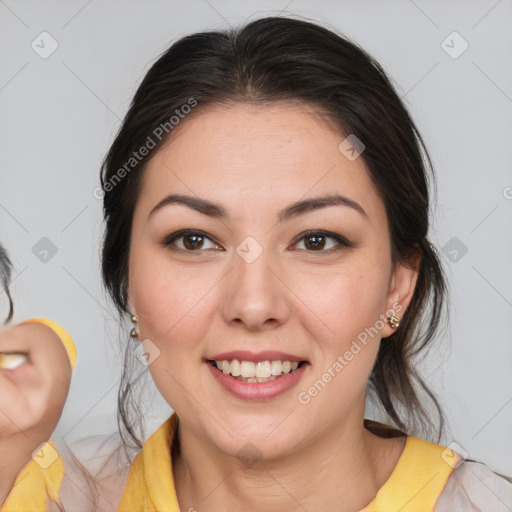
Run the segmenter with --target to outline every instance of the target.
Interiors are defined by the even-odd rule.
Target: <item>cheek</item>
[[[169,381],[169,375],[193,375],[192,367],[202,358],[204,350],[203,343],[206,338],[215,290],[211,286],[220,279],[214,276],[213,270],[200,265],[194,266],[170,262],[161,251],[152,252],[148,249],[144,253],[134,254],[131,266],[134,270],[130,275],[130,292],[138,317],[138,328],[141,340],[149,339],[159,349],[158,358],[149,366],[156,383],[160,389],[159,382]]]
[[[133,301],[139,320],[139,330],[141,334],[157,342],[171,336],[198,315],[196,308],[200,308],[200,303],[208,288],[210,280],[203,270],[173,262],[161,248],[147,248],[134,250],[130,260],[130,295]]]
[[[313,333],[322,333],[321,338],[335,349],[340,349],[367,329],[375,325],[384,311],[387,297],[387,276],[385,268],[377,261],[365,260],[361,257],[353,260],[343,266],[333,267],[319,271],[301,272],[295,283],[293,288],[297,295],[309,309],[309,329]],[[379,322],[378,327],[382,328]]]
[[[186,410],[190,405],[190,395],[197,396],[201,393],[200,384],[196,378],[198,366],[204,353],[204,340],[207,336],[209,322],[206,309],[210,307],[207,294],[211,286],[211,276],[203,278],[196,273],[179,271],[173,266],[172,271],[163,268],[159,271],[154,267],[145,274],[143,280],[135,280],[133,290],[139,322],[138,328],[141,340],[149,339],[154,345],[149,345],[149,351],[156,351],[157,356],[149,366],[153,381],[163,397],[174,410]]]
[[[368,266],[363,269],[354,267],[351,271],[347,269],[322,277],[317,275],[314,281],[316,293],[311,293],[311,286],[303,289],[302,294],[309,290],[307,305],[313,313],[303,317],[303,323],[314,338],[318,365],[312,366],[312,373],[310,378],[299,391],[298,397],[299,403],[310,406],[320,414],[328,408],[337,417],[354,408],[366,391],[368,379],[376,359],[380,343],[380,331],[384,325],[379,315],[383,312],[382,306],[385,295],[382,275],[379,269],[371,270]],[[313,280],[308,279],[305,283],[313,284]]]

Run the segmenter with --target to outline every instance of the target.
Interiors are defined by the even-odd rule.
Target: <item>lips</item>
[[[264,351],[256,353],[247,351],[232,351],[217,354],[207,357],[208,360],[226,360],[230,361],[234,359],[256,362],[268,360],[294,361],[300,362],[304,361],[308,362],[306,358],[278,351]]]
[[[215,379],[223,389],[238,398],[245,400],[271,400],[286,392],[296,385],[308,368],[309,364],[305,359],[293,355],[275,351],[266,351],[258,353],[253,353],[245,351],[235,351],[216,354],[213,359],[206,359],[207,366]]]

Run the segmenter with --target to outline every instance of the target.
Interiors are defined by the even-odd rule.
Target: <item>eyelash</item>
[[[301,234],[299,239],[293,244],[294,246],[303,240],[308,238],[317,237],[331,238],[337,241],[339,245],[325,250],[317,250],[319,251],[303,249],[307,252],[329,253],[336,252],[344,249],[353,248],[355,244],[353,244],[345,238],[341,236],[331,232],[320,230],[310,230]],[[173,251],[191,253],[201,253],[210,249],[189,250],[180,248],[173,245],[175,241],[186,236],[196,235],[209,240],[218,246],[206,233],[198,230],[188,229],[184,229],[169,235],[162,240],[161,245]]]

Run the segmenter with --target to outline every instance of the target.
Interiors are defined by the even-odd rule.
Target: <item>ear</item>
[[[413,297],[419,273],[421,261],[421,252],[418,246],[411,253],[406,263],[397,263],[390,280],[390,285],[387,303],[387,310],[385,313],[386,320],[389,316],[395,316],[401,321]],[[382,331],[382,338],[386,338],[396,331],[387,322]]]

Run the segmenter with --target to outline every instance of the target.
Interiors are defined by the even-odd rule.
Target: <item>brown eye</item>
[[[352,247],[354,246],[347,240],[339,235],[332,233],[321,231],[310,231],[303,235],[299,240],[299,242],[304,242],[307,252],[330,252]],[[326,240],[333,240],[336,242],[329,244]],[[326,250],[326,245],[328,246]]]
[[[218,248],[205,233],[193,230],[181,230],[166,237],[162,243],[166,247],[172,248],[170,249],[187,252],[198,252],[211,249],[212,248],[204,247],[206,241],[210,241],[214,248]],[[181,245],[177,243],[182,241]]]
[[[194,234],[190,234],[192,235],[183,235],[182,239],[184,240],[184,245],[186,249],[195,250],[193,249],[202,248],[204,241],[204,237]]]
[[[311,248],[315,250],[324,248],[326,244],[326,237],[322,235],[311,235],[304,238],[306,248],[310,249]]]

